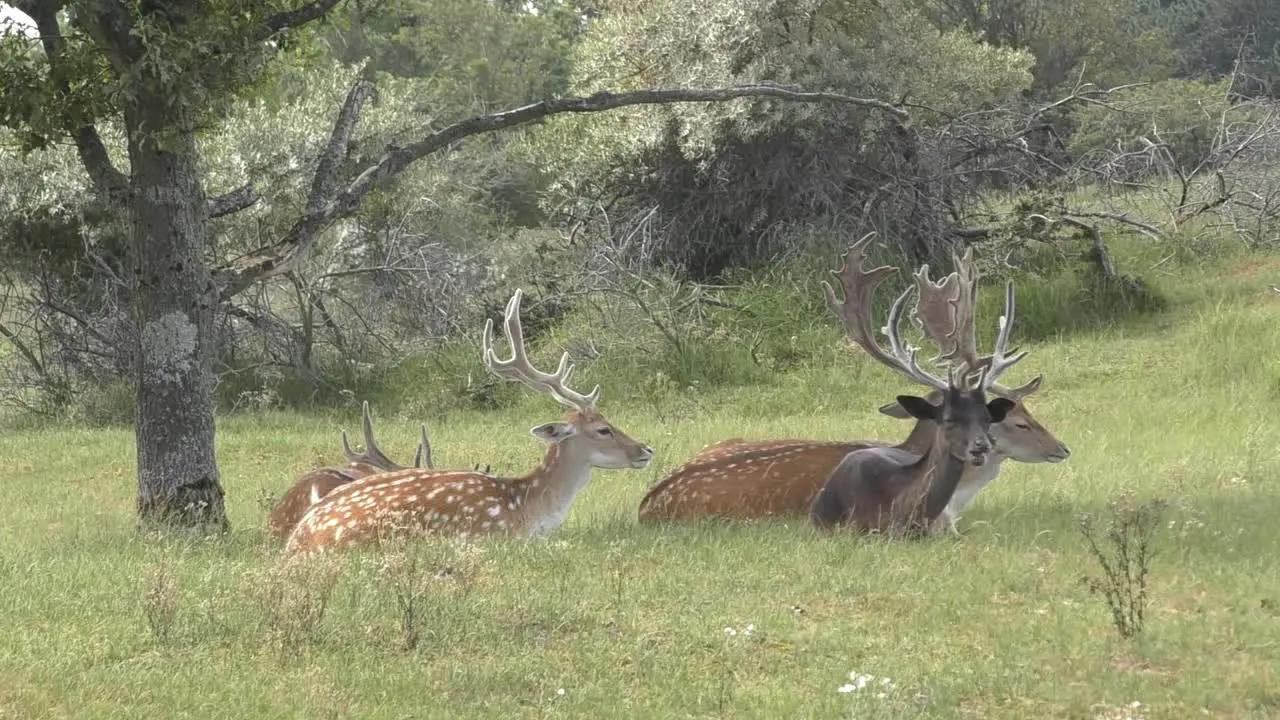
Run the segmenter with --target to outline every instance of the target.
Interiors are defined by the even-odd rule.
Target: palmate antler
[[[549,394],[564,406],[583,411],[595,409],[601,390],[599,384],[588,394],[583,395],[568,387],[568,381],[575,369],[568,352],[563,353],[555,373],[544,373],[533,367],[527,355],[520,316],[521,289],[517,289],[507,304],[504,315],[504,324],[508,341],[512,348],[513,356],[507,360],[499,360],[493,348],[493,319],[486,321],[482,336],[482,352],[486,367],[495,375],[502,378],[520,382],[536,390]]]
[[[925,336],[941,350],[936,360],[952,367],[980,368],[985,371],[982,389],[1015,400],[1031,395],[1039,389],[1044,376],[1038,376],[1024,385],[1014,388],[1005,387],[996,382],[1007,370],[1027,355],[1026,351],[1009,353],[1007,349],[1013,325],[1016,305],[1013,281],[1006,283],[1005,312],[999,319],[999,329],[993,353],[983,356],[977,355],[975,323],[979,275],[971,246],[962,257],[953,255],[956,270],[936,282],[929,279],[929,266],[925,263],[913,276],[918,298],[913,319]]]
[[[850,338],[874,359],[917,383],[942,391],[952,387],[963,389],[986,386],[987,367],[967,366],[962,362],[948,364],[948,378],[945,380],[921,368],[917,359],[918,350],[906,347],[900,336],[900,324],[906,301],[916,287],[908,286],[893,303],[884,330],[891,346],[887,353],[875,338],[871,323],[872,301],[875,289],[898,269],[890,266],[867,269],[866,264],[873,233],[868,233],[849,249],[840,268],[832,273],[842,286],[844,301],[838,300],[832,287],[826,280],[822,284],[827,306],[841,322]]]

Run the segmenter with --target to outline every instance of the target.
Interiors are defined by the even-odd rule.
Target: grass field
[[[606,392],[602,408],[620,427],[655,446],[658,458],[648,471],[597,472],[563,527],[547,540],[427,544],[383,554],[357,553],[288,568],[262,533],[262,493],[280,492],[302,471],[339,459],[334,421],[286,413],[230,416],[220,423],[220,454],[234,531],[230,539],[188,543],[135,537],[132,438],[129,429],[36,428],[0,433],[5,499],[0,506],[0,718],[702,718],[1280,718],[1280,462],[1279,298],[1268,288],[1280,274],[1275,256],[1249,255],[1203,267],[1169,267],[1163,281],[1172,303],[1162,314],[1037,342],[1011,382],[1043,371],[1048,379],[1030,407],[1074,452],[1057,466],[1010,465],[960,522],[964,538],[896,544],[817,536],[804,523],[639,527],[634,512],[647,486],[706,443],[730,436],[900,437],[907,425],[875,414],[874,407],[904,388],[879,368],[853,373],[857,360],[782,374],[768,384],[705,391],[681,402],[653,403]],[[1129,490],[1137,503],[1160,497],[1170,503],[1156,534],[1146,632],[1132,641],[1117,636],[1104,603],[1080,582],[1098,570],[1077,527],[1080,513],[1106,514],[1106,503]],[[499,472],[517,472],[537,461],[543,448],[525,430],[558,414],[547,401],[532,400],[511,410],[428,418],[440,465],[491,462]],[[406,458],[414,445],[415,421],[382,417],[378,428],[384,448]],[[840,693],[853,671],[876,676],[864,689]]]

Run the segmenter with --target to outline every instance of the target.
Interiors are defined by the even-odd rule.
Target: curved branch
[[[279,242],[252,252],[214,272],[224,299],[237,294],[256,282],[280,275],[292,269],[313,245],[320,233],[336,221],[354,214],[368,193],[430,155],[468,137],[516,127],[558,114],[602,112],[629,106],[720,102],[749,97],[775,98],[792,102],[850,104],[869,108],[891,115],[904,126],[910,119],[909,113],[900,106],[884,101],[823,92],[807,92],[795,88],[766,85],[747,85],[700,89],[647,89],[620,93],[602,92],[586,97],[572,97],[547,100],[502,112],[473,117],[453,124],[405,147],[389,149],[378,162],[366,169],[342,191],[314,208],[309,204],[308,210]],[[340,130],[335,124],[334,138]]]

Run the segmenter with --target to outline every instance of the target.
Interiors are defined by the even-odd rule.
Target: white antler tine
[[[482,333],[482,357],[487,365],[497,361],[496,354],[493,349],[493,321],[491,318],[486,320]]]
[[[492,348],[492,319],[487,321],[482,338],[482,348],[485,363],[489,370],[500,377],[521,382],[534,389],[551,394],[559,402],[569,407],[584,410],[594,406],[595,397],[589,395],[585,396],[575,392],[568,387],[567,382],[574,369],[570,354],[564,351],[554,373],[543,372],[534,367],[528,356],[520,314],[520,304],[523,294],[522,289],[517,288],[508,302],[504,312],[504,325],[509,343],[512,349],[512,357],[508,360],[499,360]]]
[[[989,390],[996,386],[996,382],[1002,374],[1025,357],[1029,352],[1025,350],[1016,352],[1011,356],[1007,354],[1016,308],[1014,284],[1011,280],[1006,283],[1005,302],[1005,313],[999,317],[997,339],[981,386],[983,390]],[[1024,392],[1033,385],[1038,386],[1038,380],[1035,380],[1011,392],[1015,394]],[[1003,388],[998,388],[1003,392],[1010,392]]]
[[[571,360],[569,353],[567,351],[562,353],[554,377],[558,378],[562,383],[567,384],[570,376],[571,376],[576,366]]]
[[[914,348],[907,349],[900,336],[900,324],[907,300],[915,288],[909,285],[897,298],[890,309],[885,330],[890,344],[890,354],[902,367],[911,379],[934,389],[946,390],[950,383],[922,369],[918,362],[918,350]]]
[[[520,316],[520,306],[523,290],[518,288],[508,302],[504,315],[504,322],[508,340],[512,347],[514,359],[522,360],[524,365],[529,366],[524,343],[522,323]]]

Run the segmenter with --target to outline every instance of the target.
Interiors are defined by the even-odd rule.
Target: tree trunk
[[[198,150],[193,131],[183,118],[175,117],[163,93],[143,93],[125,114],[129,139],[133,272],[133,304],[138,340],[135,368],[138,483],[138,516],[140,525],[158,525],[202,531],[222,531],[229,529],[214,448],[215,432],[212,363],[214,312],[218,295],[203,257],[208,231],[204,192],[198,166]]]

